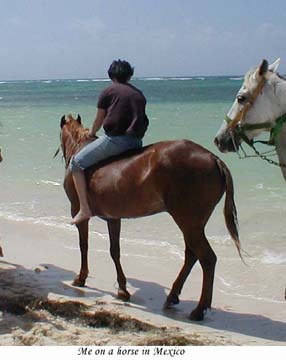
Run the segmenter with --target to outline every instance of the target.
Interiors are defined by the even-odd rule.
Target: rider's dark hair
[[[111,80],[115,80],[121,83],[126,83],[132,76],[134,72],[134,69],[127,61],[118,59],[120,60],[117,60],[113,61],[109,68],[108,73],[109,76]]]

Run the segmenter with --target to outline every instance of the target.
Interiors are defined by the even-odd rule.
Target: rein
[[[56,158],[59,153],[61,149],[61,145],[60,144],[56,151],[53,157],[53,159]]]
[[[245,131],[249,131],[261,129],[272,132],[273,127],[271,122],[266,122],[254,124],[237,124],[236,122],[236,127],[232,127],[234,126],[232,125],[234,120],[232,120],[227,116],[226,115],[225,119],[231,132],[237,133],[242,140],[246,143],[251,146],[253,143],[253,141],[248,139],[248,138],[245,133]],[[272,144],[268,143],[266,144],[270,145]]]
[[[276,151],[274,150],[267,151],[262,153],[258,151],[254,144],[257,143],[261,143],[270,146],[275,146],[278,137],[282,128],[286,122],[286,113],[277,118],[274,125],[269,122],[260,123],[256,124],[244,124],[240,125],[235,128],[230,128],[231,136],[235,149],[240,159],[244,158],[255,157],[249,154],[248,156],[240,144],[240,147],[244,154],[244,157],[240,156],[239,151],[236,145],[233,137],[233,133],[236,133],[245,143],[251,147],[256,155],[254,155],[261,158],[261,159],[266,161],[271,164],[281,167],[286,168],[286,164],[281,163],[273,160],[269,158],[271,152]],[[256,129],[262,129],[270,132],[270,136],[268,141],[256,140],[258,141],[249,140],[244,131],[258,130]],[[226,116],[225,120],[229,125],[233,120]]]

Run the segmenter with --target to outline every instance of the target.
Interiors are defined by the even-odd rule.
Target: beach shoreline
[[[203,322],[195,323],[187,319],[197,302],[201,285],[201,272],[199,267],[195,268],[187,281],[179,305],[175,308],[164,312],[162,308],[167,294],[181,264],[177,260],[171,263],[151,259],[147,264],[144,258],[124,256],[122,261],[128,281],[128,287],[131,294],[131,302],[125,303],[116,298],[116,276],[114,266],[108,252],[108,241],[105,249],[98,251],[91,249],[90,256],[90,272],[85,288],[72,287],[72,282],[79,268],[79,251],[77,245],[62,247],[68,234],[66,230],[47,228],[36,224],[4,219],[0,219],[1,234],[4,257],[0,259],[0,279],[1,293],[0,304],[3,311],[0,314],[0,345],[73,345],[82,343],[86,345],[143,345],[163,342],[167,344],[173,339],[174,343],[186,345],[196,341],[198,345],[286,345],[285,304],[282,300],[270,305],[266,302],[260,302],[258,307],[256,300],[250,297],[236,297],[235,291],[227,293],[219,292],[215,282],[213,308]],[[102,318],[102,311],[106,317],[104,325],[87,325],[82,320],[88,312],[94,320],[97,312]],[[118,323],[119,318],[131,324],[131,328],[114,329],[114,323]],[[224,264],[218,261],[218,275],[223,272]],[[146,331],[138,331],[135,325],[148,327]],[[72,236],[77,242],[77,234],[72,232]],[[101,239],[95,237],[95,243]],[[43,332],[49,334],[43,338]],[[74,309],[78,310],[72,317]]]

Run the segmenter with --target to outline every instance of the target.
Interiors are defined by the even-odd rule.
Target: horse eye
[[[243,104],[241,103],[245,102],[247,98],[245,97],[247,96],[242,95],[238,95],[237,98],[238,103]]]

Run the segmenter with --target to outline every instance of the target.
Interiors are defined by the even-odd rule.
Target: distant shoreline
[[[220,78],[239,79],[237,80],[243,79],[243,75],[188,75],[186,76],[153,76],[139,77],[135,77],[130,81],[151,80],[149,81],[156,80],[201,80],[207,78],[209,79],[214,78]],[[54,82],[69,81],[73,82],[74,81],[85,82],[108,81],[112,81],[108,78],[97,78],[92,77],[88,78],[82,77],[76,78],[53,78],[31,79],[1,79],[0,84],[10,83],[25,82],[42,82],[49,81]]]

